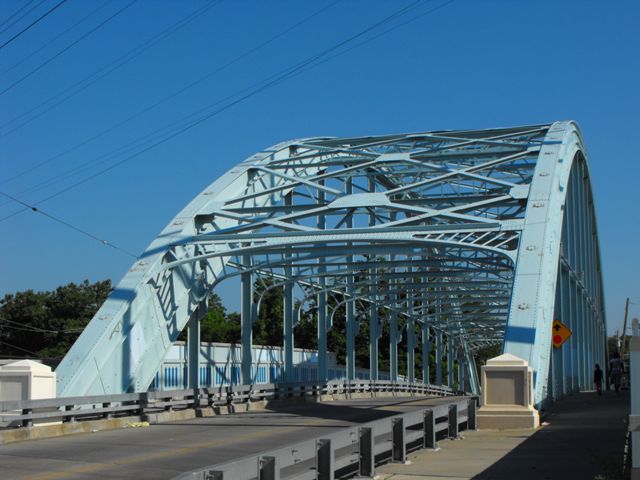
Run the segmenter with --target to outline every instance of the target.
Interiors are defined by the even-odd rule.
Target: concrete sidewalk
[[[521,431],[489,431],[463,432],[464,440],[447,440],[439,442],[440,451],[420,451],[410,455],[408,465],[390,464],[375,469],[379,479],[390,480],[510,480],[514,479],[521,480],[610,480],[623,478],[621,474],[629,406],[629,394],[626,390],[618,396],[612,392],[605,392],[601,398],[594,393],[583,393],[572,396],[559,403],[544,417],[543,426],[534,432]]]

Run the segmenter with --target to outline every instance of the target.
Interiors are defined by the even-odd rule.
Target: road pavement
[[[15,479],[27,480],[82,479],[168,479],[186,471],[239,458],[299,441],[313,438],[353,425],[447,401],[442,398],[379,397],[290,406],[264,411],[242,413],[153,425],[147,427],[105,431],[11,444],[0,446],[0,478],[4,480]]]

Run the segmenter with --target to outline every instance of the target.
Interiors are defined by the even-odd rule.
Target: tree
[[[209,296],[208,303],[208,310],[207,314],[201,323],[201,340],[205,342],[219,342],[232,343],[240,335],[240,331],[239,321],[235,321],[231,320],[218,294],[212,292]]]
[[[275,286],[275,281],[270,278],[257,280],[254,285],[253,302],[260,305],[258,316],[253,326],[253,343],[259,345],[283,346],[284,335],[283,330],[284,300],[284,288],[281,286]]]
[[[491,346],[485,347],[476,351],[474,355],[477,367],[480,367],[486,364],[487,360],[499,356],[502,352],[502,344],[497,344]]]
[[[102,281],[91,284],[86,280],[80,284],[70,283],[50,292],[35,292],[31,290],[6,295],[0,302],[0,356],[22,356],[26,355],[42,357],[63,357],[105,300],[112,289],[110,280]]]

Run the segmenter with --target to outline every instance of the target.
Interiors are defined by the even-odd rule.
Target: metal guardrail
[[[0,402],[0,428],[11,428],[30,427],[39,421],[56,421],[71,422],[111,418],[122,416],[144,415],[158,412],[192,408],[219,407],[255,401],[319,396],[324,395],[351,395],[359,393],[402,393],[416,395],[454,395],[454,391],[448,387],[404,382],[356,380],[324,383],[310,382],[279,384],[263,384],[224,386],[215,388],[161,391],[112,395],[52,398],[48,399],[13,401]]]
[[[374,478],[376,464],[391,462],[405,462],[408,451],[424,448],[436,449],[438,437],[458,438],[460,428],[476,430],[476,416],[477,398],[464,398],[424,409],[377,420],[297,443],[264,452],[241,459],[203,468],[174,477],[174,480],[271,480],[289,479],[330,480],[356,475],[369,478]]]

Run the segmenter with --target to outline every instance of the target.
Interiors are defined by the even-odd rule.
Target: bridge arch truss
[[[590,386],[592,365],[605,362],[606,333],[598,241],[586,153],[578,127],[572,121],[554,124],[472,131],[444,131],[355,138],[310,138],[281,143],[248,158],[203,190],[169,224],[134,263],[57,369],[60,395],[70,396],[147,390],[170,347],[183,329],[188,328],[190,358],[198,358],[199,320],[206,311],[207,294],[228,278],[240,277],[243,383],[251,383],[251,326],[258,313],[260,292],[253,292],[255,280],[267,278],[284,289],[284,349],[285,377],[292,381],[294,327],[305,304],[313,303],[318,322],[319,380],[327,379],[327,335],[337,315],[345,315],[347,377],[355,376],[355,338],[360,322],[368,322],[371,378],[378,379],[379,341],[383,325],[389,324],[391,379],[398,377],[398,346],[402,337],[407,343],[407,379],[453,384],[474,392],[479,388],[473,353],[486,346],[502,345],[504,350],[528,360],[535,372],[535,396],[537,402]],[[575,332],[567,347],[554,350],[551,344],[552,319],[560,319]],[[421,347],[423,360],[431,353],[456,365],[443,380],[442,360],[430,373],[428,360],[416,367],[414,351]],[[197,384],[197,368],[190,368],[191,385]]]

